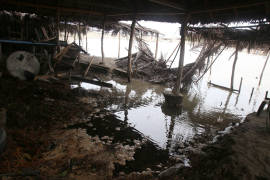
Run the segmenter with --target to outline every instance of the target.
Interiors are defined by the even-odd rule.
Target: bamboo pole
[[[179,65],[178,70],[177,80],[173,90],[173,94],[178,95],[180,93],[180,89],[182,77],[183,69],[184,60],[185,46],[185,39],[187,23],[186,20],[182,23],[181,27],[180,36],[181,36],[180,51]]]
[[[236,64],[238,57],[239,43],[239,41],[237,41],[236,48],[235,56],[232,68],[231,83],[231,87],[230,85],[231,91],[233,91],[234,77],[235,70]]]
[[[119,35],[118,39],[119,37],[118,42],[118,60],[120,58],[120,54],[121,42],[121,31],[119,31]]]
[[[258,86],[260,86],[263,76],[267,63],[269,59],[270,51],[269,51],[265,62],[261,73],[259,82]]]
[[[136,19],[134,18],[131,25],[131,30],[129,42],[128,57],[128,82],[131,82],[132,68],[132,50],[133,40],[135,29]]]
[[[104,38],[105,24],[105,17],[104,15],[103,24],[102,30],[101,41],[101,51],[102,59],[102,63],[104,63],[104,44],[103,46]]]
[[[155,55],[155,59],[157,59],[158,49],[159,38],[159,34],[157,32],[156,37],[156,44]]]

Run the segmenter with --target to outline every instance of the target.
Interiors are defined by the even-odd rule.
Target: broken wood
[[[232,68],[231,82],[231,86],[230,86],[232,91],[233,91],[234,77],[235,69],[238,56],[239,45],[239,41],[237,41],[236,47],[235,56]]]
[[[86,78],[84,78],[80,76],[71,75],[71,79],[73,80],[82,81],[88,83],[89,83],[100,86],[111,88],[113,87],[112,84],[100,81],[93,80]]]
[[[215,84],[211,82],[208,82],[208,84],[214,87],[219,88],[225,90],[234,92],[238,92],[238,90],[234,89],[233,90],[230,88],[223,86]]]
[[[165,62],[166,65],[167,63],[175,52],[178,48],[180,45],[180,40],[179,42],[169,57]]]
[[[238,92],[239,92],[240,95],[242,84],[243,78],[241,77],[239,88]]]
[[[94,59],[94,56],[93,56],[90,61],[88,66],[85,72],[83,77],[86,77],[90,68],[91,65]]]
[[[133,40],[135,29],[136,19],[134,18],[131,25],[131,30],[129,42],[128,57],[128,82],[131,82],[132,68],[132,50]]]
[[[44,37],[45,37],[45,40],[49,39],[46,29],[43,27],[41,27],[42,32]]]

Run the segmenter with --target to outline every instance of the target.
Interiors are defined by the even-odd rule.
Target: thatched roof
[[[235,46],[238,40],[240,43],[240,49],[247,48],[248,50],[253,49],[261,48],[262,49],[268,49],[270,46],[270,24],[260,24],[258,25],[238,26],[230,27],[223,25],[221,25],[217,27],[191,27],[193,26],[188,27],[188,38],[193,42],[205,40],[211,40],[220,41],[225,43],[229,46]]]
[[[23,0],[25,1],[17,0],[2,0],[0,3],[0,8],[3,10],[19,11],[21,12],[34,13],[41,15],[56,17],[57,13],[61,15],[61,20],[68,19],[68,21],[73,21],[91,23],[95,21],[99,22],[103,20],[105,15],[107,21],[130,20],[134,19],[135,17],[139,20],[150,20],[164,22],[181,22],[183,19],[188,18],[188,22],[194,24],[200,23],[204,24],[211,23],[226,23],[238,21],[262,21],[269,20],[270,9],[269,0],[180,0],[119,0],[115,1],[109,0],[63,0],[59,1],[51,0]]]

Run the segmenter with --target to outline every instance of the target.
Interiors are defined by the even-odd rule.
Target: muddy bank
[[[197,154],[191,153],[189,156],[191,160],[191,168],[182,169],[177,175],[186,179],[265,179],[265,180],[270,178],[270,131],[266,129],[265,122],[266,114],[262,114],[261,117],[257,117],[255,113],[248,115],[244,123],[233,129],[231,133],[219,138],[217,142],[202,149],[203,153]]]

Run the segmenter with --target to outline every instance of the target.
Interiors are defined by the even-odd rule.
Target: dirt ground
[[[265,112],[258,118],[255,113],[248,115],[244,123],[237,127],[230,133],[220,138],[216,143],[203,148],[204,154],[190,154],[192,168],[184,169],[178,173],[185,179],[222,179],[265,180],[270,179],[270,129],[266,129],[266,114]]]

